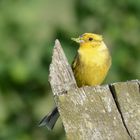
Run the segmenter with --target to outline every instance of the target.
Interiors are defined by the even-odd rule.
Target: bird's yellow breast
[[[104,78],[105,78],[111,64],[111,58],[107,48],[104,43],[101,43],[101,45],[96,47],[92,47],[87,44],[87,46],[84,44],[83,46],[81,45],[78,51],[78,54],[73,64],[73,69],[74,75],[76,79],[77,83],[79,87],[84,85],[88,85],[92,86],[99,85],[103,82]]]

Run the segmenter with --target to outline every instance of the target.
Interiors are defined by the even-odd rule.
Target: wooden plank
[[[115,99],[117,103],[124,122],[125,126],[127,129],[129,133],[132,138],[132,139],[139,140],[140,138],[140,96],[139,81],[131,81],[127,82],[121,82],[113,84],[112,83],[113,89],[113,91]]]
[[[59,100],[58,99],[58,104],[61,118],[66,132],[67,138],[69,140],[129,140],[131,139],[128,134],[123,124],[122,120],[115,103],[109,88],[108,86],[100,86],[98,87],[89,87],[77,88],[73,90],[68,91],[68,93],[63,95],[58,96]]]
[[[50,67],[49,81],[51,85],[52,90],[54,95],[63,94],[68,90],[72,88],[78,87],[77,86],[71,67],[68,62],[63,50],[59,41],[59,40],[56,39],[55,44],[53,51],[52,61]]]

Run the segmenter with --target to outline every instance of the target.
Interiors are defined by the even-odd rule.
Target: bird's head
[[[72,38],[72,40],[78,43],[83,46],[88,46],[86,45],[90,46],[88,45],[95,47],[93,46],[97,46],[100,45],[103,40],[102,36],[98,34],[89,33],[85,33],[83,34],[77,38]]]

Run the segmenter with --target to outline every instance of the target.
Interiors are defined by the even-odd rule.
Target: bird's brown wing
[[[77,54],[74,59],[72,63],[72,69],[74,70],[79,61],[79,55]]]

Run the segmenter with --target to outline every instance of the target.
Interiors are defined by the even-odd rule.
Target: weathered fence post
[[[51,85],[55,100],[57,106],[65,129],[67,138],[69,140],[132,140],[130,139],[139,140],[140,138],[140,98],[139,81],[137,80],[126,82],[121,82],[108,85],[92,87],[87,87],[78,88],[75,80],[70,66],[68,63],[64,53],[58,40],[56,40],[52,58],[52,62],[50,66],[50,76],[49,80]]]

